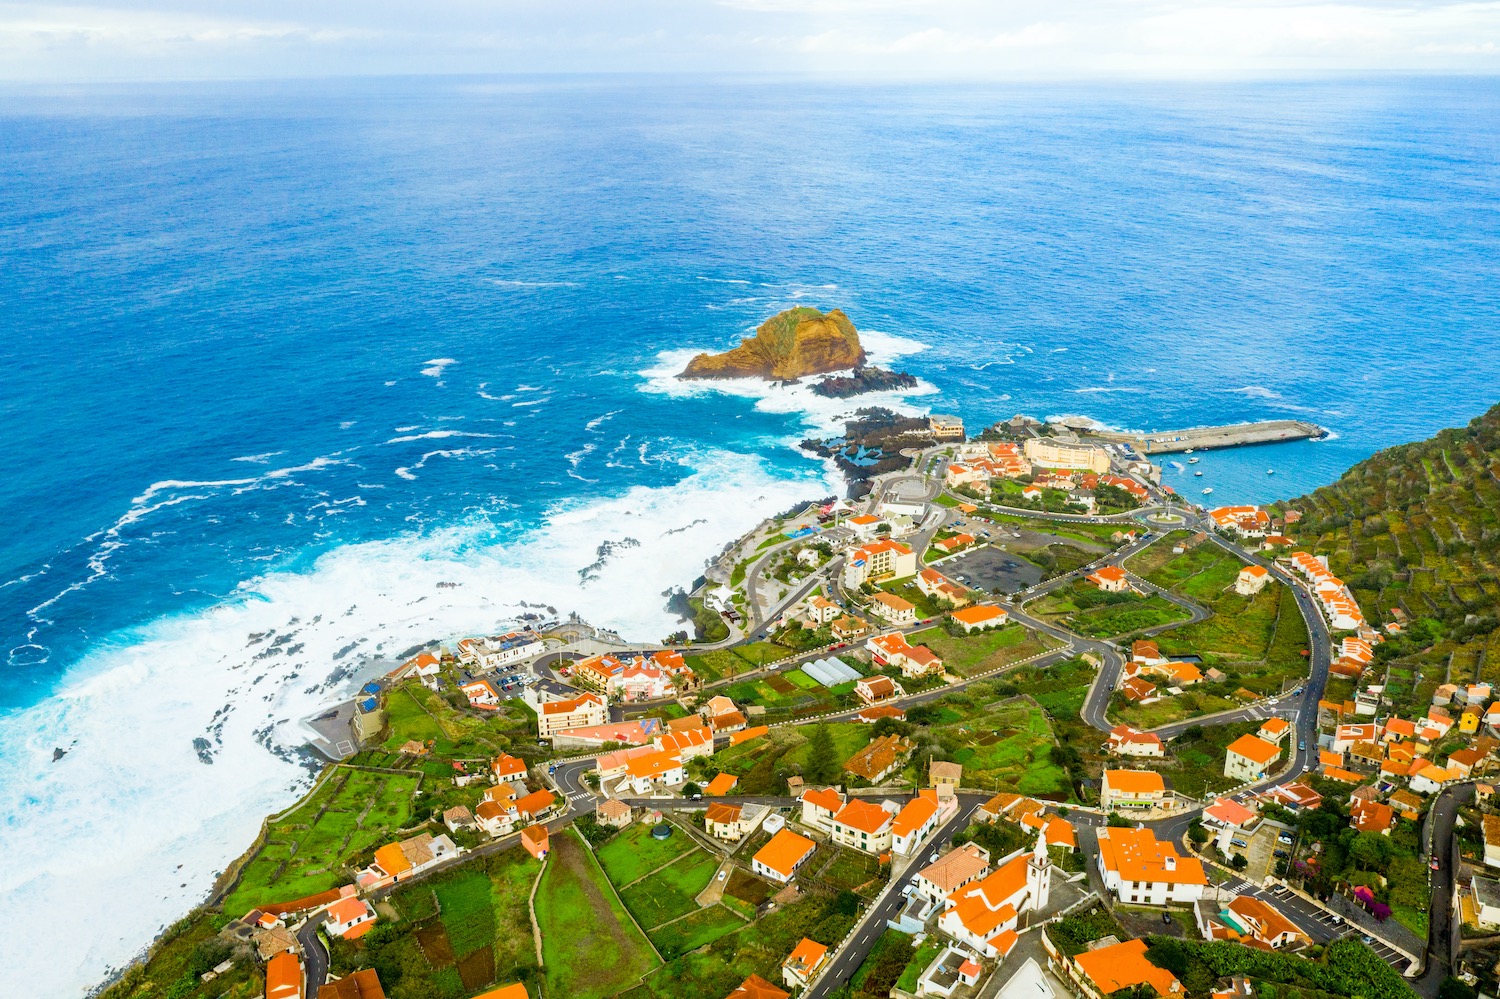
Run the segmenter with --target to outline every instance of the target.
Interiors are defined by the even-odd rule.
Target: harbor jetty
[[[1247,445],[1320,438],[1328,434],[1325,429],[1310,422],[1295,420],[1276,420],[1238,424],[1189,428],[1179,430],[1138,433],[1097,430],[1079,430],[1080,435],[1110,442],[1128,444],[1140,453],[1146,455],[1223,448]]]

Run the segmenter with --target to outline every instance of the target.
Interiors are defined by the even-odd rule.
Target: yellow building
[[[1076,441],[1064,441],[1048,438],[1030,438],[1024,444],[1025,457],[1035,466],[1054,469],[1087,470],[1097,473],[1108,472],[1110,465],[1108,453],[1102,448]]]

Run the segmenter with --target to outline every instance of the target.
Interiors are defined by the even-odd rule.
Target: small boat
[[[1192,454],[1195,450],[1191,448],[1185,450],[1186,455],[1187,454]]]
[[[1208,495],[1212,494],[1213,490],[1210,486],[1210,488],[1205,488],[1202,492],[1203,495]]]
[[[1189,459],[1189,464],[1195,464],[1199,462],[1199,460],[1196,456]]]
[[[1197,471],[1194,473],[1195,477],[1202,477],[1203,473],[1201,471]]]
[[[1272,469],[1267,469],[1267,470],[1266,474],[1270,475],[1274,475],[1276,470]]]

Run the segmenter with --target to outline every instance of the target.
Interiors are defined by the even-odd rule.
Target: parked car
[[[1291,844],[1293,841],[1293,837],[1288,833],[1284,832],[1278,836],[1278,842],[1285,844]]]
[[[1281,859],[1289,858],[1289,853],[1285,850],[1278,849],[1273,852],[1274,857]]]

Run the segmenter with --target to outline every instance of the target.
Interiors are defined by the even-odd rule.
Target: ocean
[[[1134,430],[1296,416],[1330,428],[1328,440],[1202,454],[1202,479],[1168,466],[1166,480],[1194,498],[1257,502],[1309,491],[1375,450],[1464,422],[1493,403],[1500,362],[1500,83],[1469,78],[1205,85],[898,87],[690,79],[449,79],[165,87],[10,88],[0,92],[0,436],[10,449],[0,489],[0,851],[0,905],[31,929],[0,939],[0,993],[80,996],[205,896],[216,873],[309,784],[300,720],[348,691],[360,675],[425,643],[503,628],[520,613],[572,614],[650,642],[679,627],[664,605],[730,540],[765,516],[843,488],[828,466],[795,448],[861,404],[961,414],[973,429],[1012,415],[1079,416]],[[694,351],[725,349],[770,314],[796,303],[847,310],[876,358],[920,377],[918,390],[835,403],[795,387],[673,379]]]

